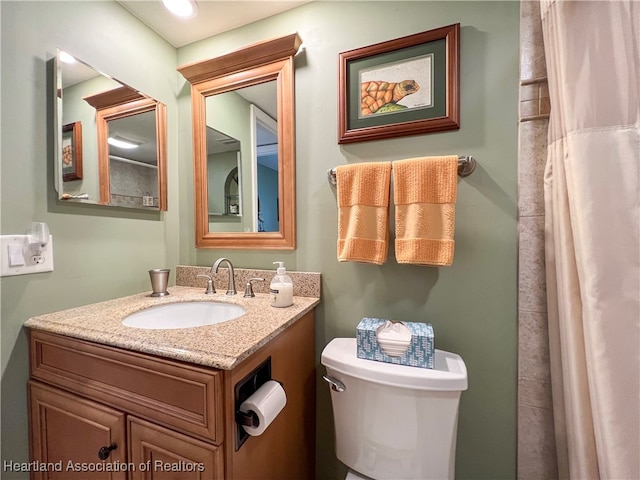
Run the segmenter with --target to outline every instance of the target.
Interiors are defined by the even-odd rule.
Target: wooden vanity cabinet
[[[121,412],[92,401],[37,382],[30,381],[28,386],[29,402],[29,411],[31,426],[31,460],[44,464],[52,462],[47,472],[32,472],[32,478],[69,480],[86,478],[87,473],[82,471],[82,465],[96,464],[99,460],[97,454],[100,449],[114,444],[118,447],[110,452],[109,461],[122,463],[126,462],[126,433],[125,414]],[[105,479],[122,480],[126,479],[126,472],[93,472],[92,479]]]
[[[34,472],[32,478],[41,479],[80,480],[89,478],[93,480],[160,479],[167,480],[224,479],[222,452],[221,448],[126,414],[103,405],[46,385],[39,382],[30,381],[28,385],[30,404],[32,459],[46,466],[46,471]],[[112,465],[110,471],[95,471],[102,463],[99,453],[102,449],[109,456],[104,460]]]
[[[32,472],[31,479],[181,480],[267,480],[314,479],[315,457],[315,366],[313,312],[312,310],[231,370],[220,370],[121,349],[39,330],[30,330],[30,380],[28,385],[31,461],[48,468]],[[272,378],[281,381],[287,395],[287,405],[261,436],[251,437],[236,451],[234,385],[270,357]],[[98,468],[106,470],[98,452],[105,447],[112,471],[93,471]]]

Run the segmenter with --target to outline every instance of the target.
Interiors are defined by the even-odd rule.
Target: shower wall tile
[[[533,100],[537,100],[540,96],[540,87],[535,83],[520,83],[520,101]]]
[[[540,10],[538,1],[525,0],[521,1],[520,20],[520,58],[521,80],[531,80],[546,77],[546,69],[542,29],[542,25],[540,19]]]
[[[544,244],[544,216],[532,216],[530,217],[520,217],[519,224],[519,287],[518,302],[520,311],[535,312],[546,312],[546,290]]]
[[[547,79],[545,77],[534,80],[521,81],[519,113],[521,122],[524,122],[541,119],[548,119],[550,112],[550,102]]]
[[[544,313],[528,312],[520,312],[519,319],[519,348],[518,352],[519,362],[518,375],[520,379],[527,379],[538,382],[539,386],[543,383],[550,385],[550,364],[547,321],[547,315]],[[549,403],[545,404],[522,397],[521,401],[526,404],[540,406],[550,406]],[[534,387],[527,387],[531,390]]]
[[[554,480],[558,478],[558,472],[553,423],[553,413],[551,409],[525,406],[519,407],[518,432],[526,432],[526,435],[518,435],[518,469],[517,476],[518,480]]]
[[[537,120],[522,123],[520,127],[520,144],[518,178],[518,206],[520,216],[544,215],[544,196],[543,185],[546,160],[548,120]]]
[[[537,100],[540,95],[540,89],[538,85],[529,83],[531,84],[521,84],[519,92],[520,101]]]
[[[525,117],[534,117],[539,115],[539,100],[540,99],[536,98],[531,100],[524,100],[520,101],[520,105],[519,110],[521,118]]]
[[[518,393],[519,405],[524,406],[529,406],[543,408],[552,409],[552,405],[551,382],[531,377],[527,377],[518,379]]]
[[[520,4],[520,42],[521,46],[520,111],[518,169],[519,252],[518,305],[519,340],[518,351],[518,425],[517,480],[533,480],[558,479],[558,471],[554,434],[546,301],[544,250],[544,171],[546,160],[548,119],[551,108],[546,72],[542,28],[538,1],[522,0]]]

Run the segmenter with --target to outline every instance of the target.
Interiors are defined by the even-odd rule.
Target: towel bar
[[[476,161],[473,156],[458,156],[458,174],[460,177],[464,177],[468,176],[473,173],[476,167]],[[327,171],[328,180],[332,185],[336,185],[336,170],[337,169],[333,168]]]

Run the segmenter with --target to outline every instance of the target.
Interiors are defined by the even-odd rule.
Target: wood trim
[[[31,330],[30,371],[32,377],[102,403],[145,418],[179,431],[216,443],[223,442],[223,411],[219,406],[222,400],[222,376],[220,371],[106,346],[36,330]]]
[[[208,190],[206,128],[199,128],[197,126],[206,125],[206,114],[205,99],[198,88],[194,85],[191,88],[192,118],[193,146],[194,167],[195,223],[195,233],[196,247],[202,247],[201,243],[208,231]]]
[[[274,62],[295,55],[302,42],[298,34],[294,33],[286,36],[257,43],[229,53],[215,58],[191,63],[176,68],[192,85],[235,72]]]
[[[282,166],[278,171],[279,181],[279,207],[280,229],[283,237],[294,249],[296,245],[296,231],[295,227],[296,213],[296,192],[295,181],[296,177],[295,144],[295,121],[293,117],[295,109],[294,74],[294,61],[292,56],[286,60],[286,64],[281,70],[278,89],[278,117],[283,119],[282,127],[278,129],[278,141],[281,146]]]
[[[158,198],[158,207],[160,211],[167,211],[168,207],[167,174],[167,131],[166,106],[160,102],[156,102],[156,132],[157,152]]]
[[[139,100],[145,98],[145,96],[127,86],[124,85],[107,91],[92,95],[83,98],[86,102],[97,110],[114,107],[115,106]]]

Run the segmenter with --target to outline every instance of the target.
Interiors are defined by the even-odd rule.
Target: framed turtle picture
[[[339,65],[339,125],[338,143],[343,144],[459,129],[459,51],[460,23],[341,53]]]

